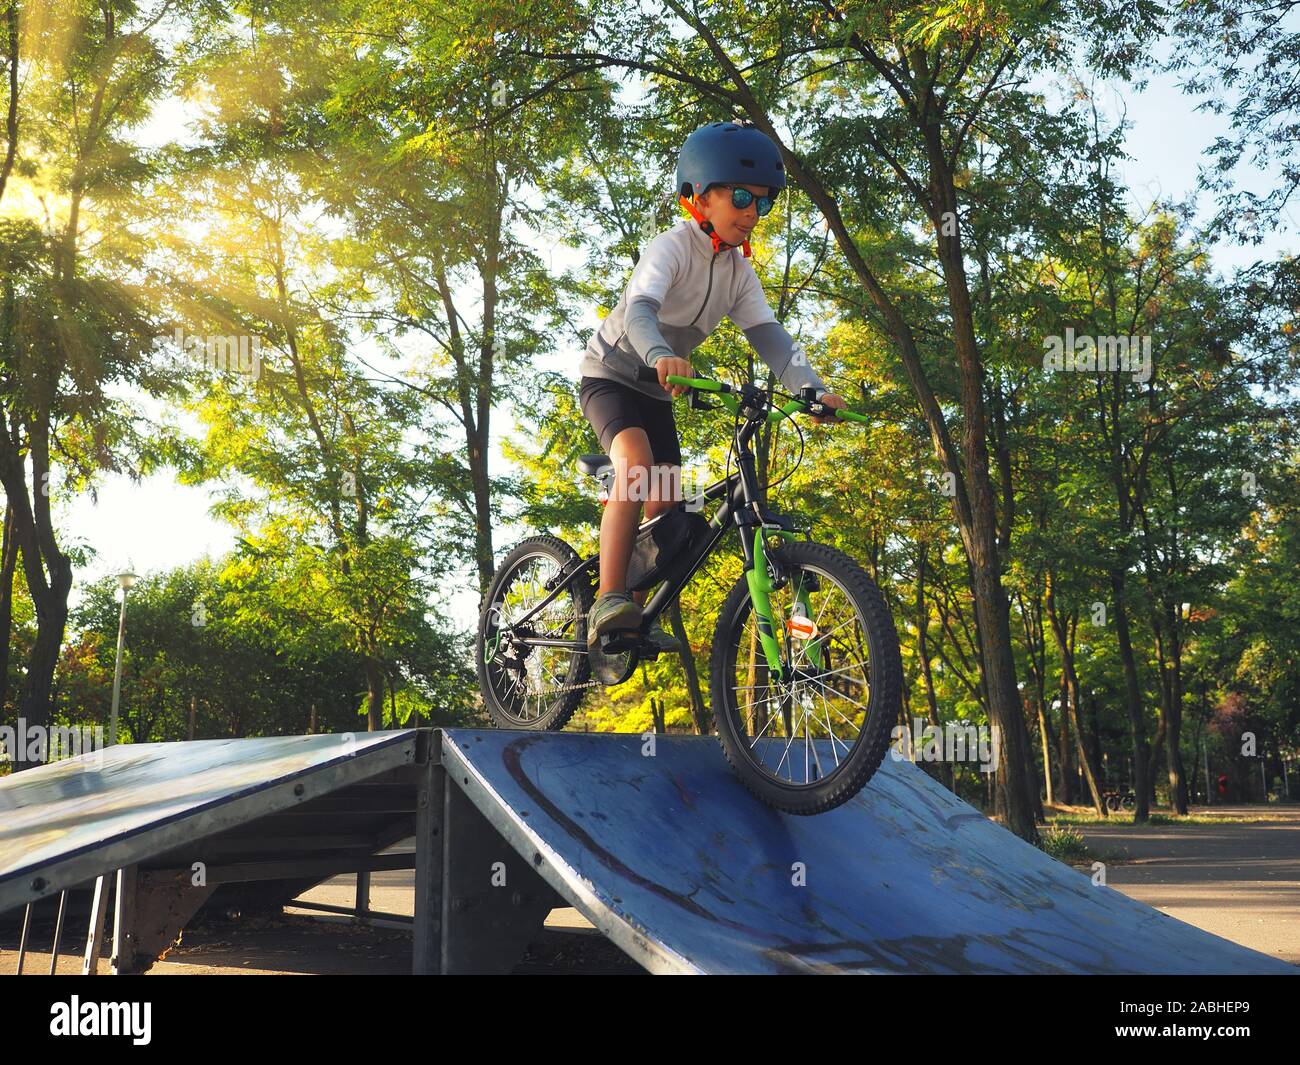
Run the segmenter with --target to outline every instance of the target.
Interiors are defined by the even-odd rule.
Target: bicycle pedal
[[[642,648],[639,634],[634,631],[617,631],[603,634],[599,637],[598,646],[602,654],[609,655],[617,655]]]

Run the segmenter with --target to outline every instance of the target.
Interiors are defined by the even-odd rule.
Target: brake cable
[[[768,491],[784,482],[799,468],[802,463],[805,447],[805,437],[800,424],[794,417],[795,412],[783,413],[783,417],[776,424],[776,429],[773,434],[773,444],[772,451],[775,452],[775,440],[781,424],[785,421],[790,421],[798,435],[799,441],[799,448],[797,457],[791,468],[777,480],[769,483],[767,487]],[[782,389],[776,388],[775,383],[769,391],[773,407],[776,407],[775,401],[778,393],[791,399],[801,398]]]

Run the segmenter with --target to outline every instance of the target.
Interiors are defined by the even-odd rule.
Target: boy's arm
[[[769,322],[761,323],[743,330],[747,339],[762,359],[777,375],[784,388],[789,392],[797,393],[801,387],[810,386],[816,388],[818,395],[831,391],[803,357],[797,362],[796,355],[800,350],[782,324],[774,319]]]
[[[831,390],[816,373],[784,327],[776,318],[768,302],[752,265],[745,262],[740,275],[740,290],[729,315],[734,324],[741,329],[756,352],[774,372],[785,389],[793,393],[805,386],[814,386],[819,396]]]
[[[660,330],[658,315],[664,296],[681,271],[679,254],[669,234],[665,233],[656,237],[646,248],[633,270],[625,294],[624,323],[625,336],[636,352],[651,367],[662,357],[675,357],[676,353],[666,342]]]
[[[665,341],[660,330],[657,313],[661,302],[646,295],[639,295],[629,301],[625,308],[624,326],[628,341],[647,364],[653,367],[661,357],[675,357],[676,353]]]

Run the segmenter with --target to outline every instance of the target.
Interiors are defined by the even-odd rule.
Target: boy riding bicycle
[[[786,183],[783,162],[774,142],[754,126],[716,121],[692,132],[681,150],[675,179],[679,202],[693,218],[654,238],[637,262],[624,293],[589,342],[581,362],[580,405],[615,469],[601,524],[599,594],[587,618],[587,645],[594,647],[603,633],[640,627],[646,592],[626,593],[626,577],[643,501],[647,520],[672,508],[679,499],[681,451],[670,400],[687,390],[667,383],[668,375],[696,376],[686,357],[728,316],[790,392],[812,385],[826,408],[847,406],[796,353],[794,341],[774,315],[751,264],[748,237]],[[677,641],[655,626],[646,639],[661,651],[679,650]],[[658,385],[636,380],[641,363],[658,373]],[[835,425],[833,411],[814,420]]]

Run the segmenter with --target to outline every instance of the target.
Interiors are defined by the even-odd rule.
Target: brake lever
[[[797,396],[791,398],[796,398],[805,405],[806,413],[815,417],[820,417],[829,413],[833,414],[833,408],[829,408],[817,399],[817,389],[812,386],[802,386]]]
[[[689,405],[692,409],[699,410],[708,410],[716,408],[720,404],[707,401],[700,390],[692,387],[689,391]]]

